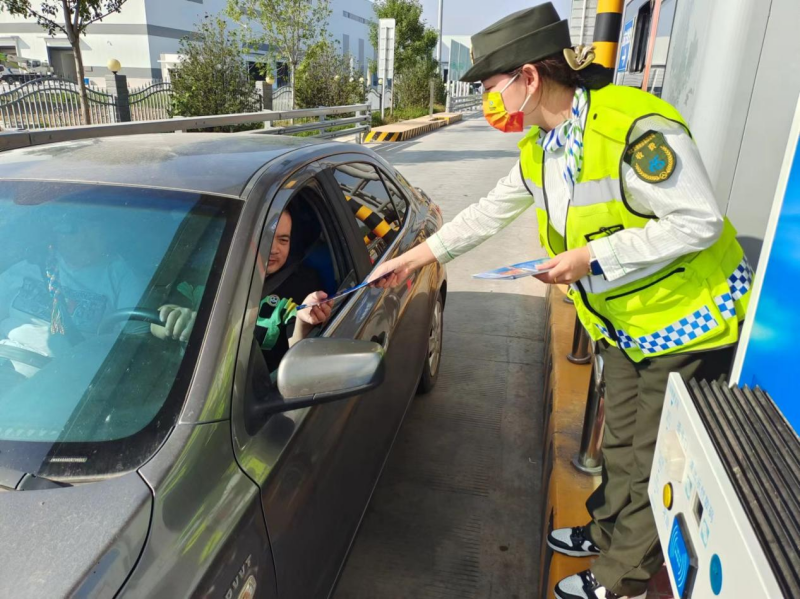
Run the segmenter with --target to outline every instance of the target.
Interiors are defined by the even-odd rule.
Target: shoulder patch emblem
[[[629,164],[639,178],[648,183],[654,184],[668,180],[674,172],[676,167],[676,156],[674,151],[660,132],[649,131],[627,147],[623,160]]]
[[[277,295],[271,295],[266,298],[266,303],[270,306],[274,308],[278,306],[280,299]]]

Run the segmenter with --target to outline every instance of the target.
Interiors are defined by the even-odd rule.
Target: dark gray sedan
[[[358,286],[377,265],[425,240],[442,225],[438,206],[381,158],[361,146],[267,136],[187,133],[84,140],[0,153],[0,597],[259,597],[310,598],[330,595],[411,398],[435,385],[439,367],[446,282],[444,269],[436,264],[422,270],[397,289],[366,287],[335,301],[325,323],[300,322],[298,304]]]

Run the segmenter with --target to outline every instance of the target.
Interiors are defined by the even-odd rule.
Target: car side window
[[[380,173],[373,165],[365,163],[349,163],[335,167],[332,172],[354,217],[367,249],[372,264],[378,261],[395,239],[403,225],[408,206],[407,201],[394,184]]]
[[[310,324],[303,316],[311,310],[297,310],[304,304],[316,301],[324,295],[331,296],[342,289],[355,284],[357,276],[337,226],[337,220],[332,216],[319,183],[313,179],[294,193],[283,211],[269,226],[274,229],[268,255],[262,255],[258,267],[265,272],[257,321],[252,336],[260,349],[270,375],[274,379],[281,361],[291,347],[302,339],[319,335],[345,302],[327,308],[325,321]]]

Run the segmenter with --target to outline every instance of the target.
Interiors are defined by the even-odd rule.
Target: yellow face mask
[[[506,91],[510,85],[521,75],[518,73],[507,83],[501,91],[484,92],[483,97],[483,108],[484,116],[491,126],[503,132],[522,132],[524,128],[524,114],[523,110],[531,96],[528,95],[519,110],[510,113],[506,110],[502,94]]]

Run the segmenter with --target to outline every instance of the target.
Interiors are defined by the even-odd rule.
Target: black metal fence
[[[67,127],[85,124],[80,107],[80,88],[76,82],[50,77],[33,80],[19,85],[0,87],[0,126],[6,130],[23,130]],[[127,95],[121,96],[87,87],[89,115],[92,124],[109,124],[129,120],[137,121],[170,118],[171,88],[170,83],[156,82],[147,86],[131,89]],[[127,102],[128,110],[120,110],[122,102]]]

